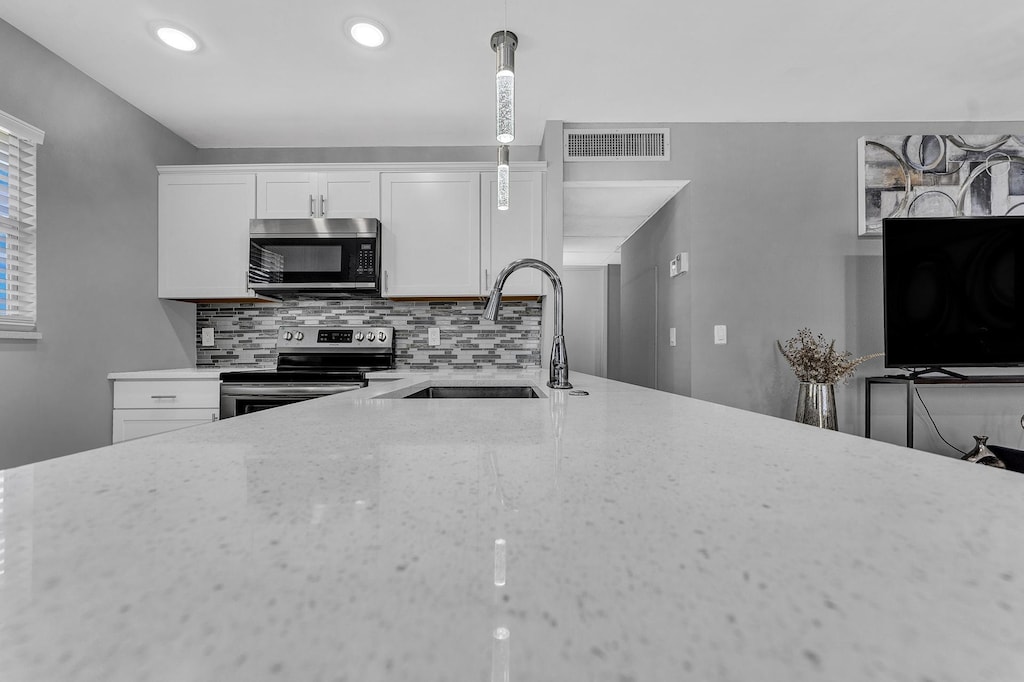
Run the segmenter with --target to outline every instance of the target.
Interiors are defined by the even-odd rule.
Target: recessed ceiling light
[[[366,18],[355,18],[346,22],[346,30],[349,35],[354,41],[363,46],[373,48],[382,46],[388,40],[388,34],[383,25],[376,21]]]
[[[188,52],[194,52],[199,49],[199,41],[192,33],[179,26],[175,26],[165,22],[156,22],[150,25],[151,33],[164,44],[179,51]]]

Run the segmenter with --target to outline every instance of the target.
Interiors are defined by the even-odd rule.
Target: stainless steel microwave
[[[259,219],[250,221],[249,288],[262,293],[374,294],[380,292],[380,258],[381,227],[379,220],[362,218],[344,219],[302,218],[298,219]]]

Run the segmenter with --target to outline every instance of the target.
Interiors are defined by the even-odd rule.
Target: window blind
[[[0,328],[13,329],[34,329],[36,320],[36,144],[42,141],[42,132],[0,112]]]

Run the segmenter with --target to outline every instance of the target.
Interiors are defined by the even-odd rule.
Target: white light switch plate
[[[440,331],[438,327],[433,327],[428,329],[428,344],[431,346],[440,346]]]
[[[727,343],[727,329],[726,325],[714,325],[714,343],[717,345],[722,345]]]
[[[202,328],[201,332],[202,336],[201,341],[201,345],[205,347],[215,345],[214,332],[214,328],[210,327],[205,327],[207,328]]]

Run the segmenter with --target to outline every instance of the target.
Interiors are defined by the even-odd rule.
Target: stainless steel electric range
[[[278,362],[275,370],[221,372],[220,410],[222,419],[323,396],[354,390],[367,385],[366,372],[393,368],[395,361],[394,328],[382,326],[350,327],[289,326],[278,329]]]

